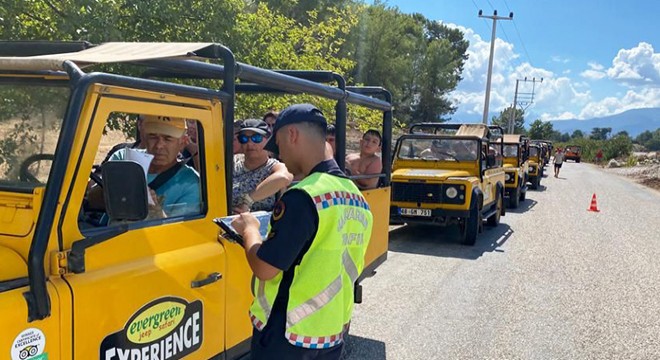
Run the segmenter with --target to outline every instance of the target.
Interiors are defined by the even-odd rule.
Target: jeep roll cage
[[[305,93],[337,101],[336,110],[337,138],[337,160],[343,169],[345,161],[346,104],[360,105],[383,112],[383,164],[390,164],[392,117],[391,94],[383,88],[371,87],[366,88],[346,87],[344,79],[340,75],[326,71],[274,71],[237,62],[231,50],[221,44],[209,43],[109,43],[94,45],[87,42],[12,41],[0,43],[0,82],[26,82],[24,75],[63,77],[58,82],[67,84],[72,90],[62,124],[61,134],[56,148],[51,170],[28,254],[28,273],[29,289],[24,295],[28,304],[28,321],[44,319],[50,315],[51,307],[44,264],[49,239],[55,220],[61,226],[64,216],[63,212],[57,221],[54,217],[63,186],[68,159],[75,139],[75,132],[88,89],[98,83],[151,91],[166,92],[201,99],[219,99],[223,102],[225,147],[232,143],[233,132],[225,130],[233,127],[236,92],[262,92]],[[223,80],[220,90],[110,73],[97,72],[85,73],[82,67],[100,63],[123,63],[144,67],[148,70],[142,76],[184,77]],[[226,192],[228,204],[231,204],[231,181],[233,169],[233,152],[225,151]],[[388,186],[391,170],[388,165],[385,171],[383,183]],[[58,230],[57,234],[60,250],[63,246],[62,233]],[[338,87],[321,84],[327,81],[337,81]],[[222,65],[191,59],[222,61]],[[74,178],[81,171],[79,162],[75,167]],[[70,190],[62,207],[67,206],[71,196]],[[381,96],[383,101],[371,96]]]

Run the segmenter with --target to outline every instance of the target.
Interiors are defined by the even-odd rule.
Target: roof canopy
[[[462,124],[458,130],[455,135],[458,136],[475,136],[481,138],[486,138],[488,134],[489,130],[487,126],[483,124]]]
[[[116,63],[179,58],[205,57],[200,55],[206,49],[214,45],[213,43],[142,43],[112,42],[102,44],[91,48],[75,52],[23,57],[0,57],[0,70],[13,71],[36,71],[51,70],[55,71],[64,70],[63,65],[65,61],[73,61],[80,67],[103,63]]]
[[[524,135],[516,134],[505,134],[503,138],[504,143],[520,143],[523,136]]]

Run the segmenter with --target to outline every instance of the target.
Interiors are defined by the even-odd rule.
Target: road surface
[[[363,303],[356,308],[346,349],[350,359],[660,359],[660,193],[603,171],[590,164],[564,163],[559,180],[554,178],[549,165],[539,191],[529,190],[526,201],[516,210],[509,210],[497,229],[485,227],[474,248],[459,245],[456,230],[428,227],[402,227],[390,232],[389,259],[380,267],[376,276],[364,281]],[[593,192],[596,196],[600,213],[588,212]]]

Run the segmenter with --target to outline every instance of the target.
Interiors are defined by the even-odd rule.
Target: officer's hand
[[[236,206],[232,209],[235,214],[239,214],[243,213],[251,211],[250,210],[250,208],[245,204],[241,204]]]
[[[246,232],[253,231],[259,231],[260,224],[257,218],[252,214],[248,212],[245,212],[240,214],[237,218],[233,220],[231,224],[238,233],[244,237]]]

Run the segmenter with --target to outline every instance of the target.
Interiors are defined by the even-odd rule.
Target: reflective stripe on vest
[[[307,317],[320,310],[325,305],[331,301],[341,290],[342,284],[342,275],[340,274],[333,282],[320,293],[292,310],[287,312],[287,328],[292,327]],[[348,251],[344,251],[342,258],[342,262],[351,280],[351,284],[355,282],[359,276],[357,268]]]

